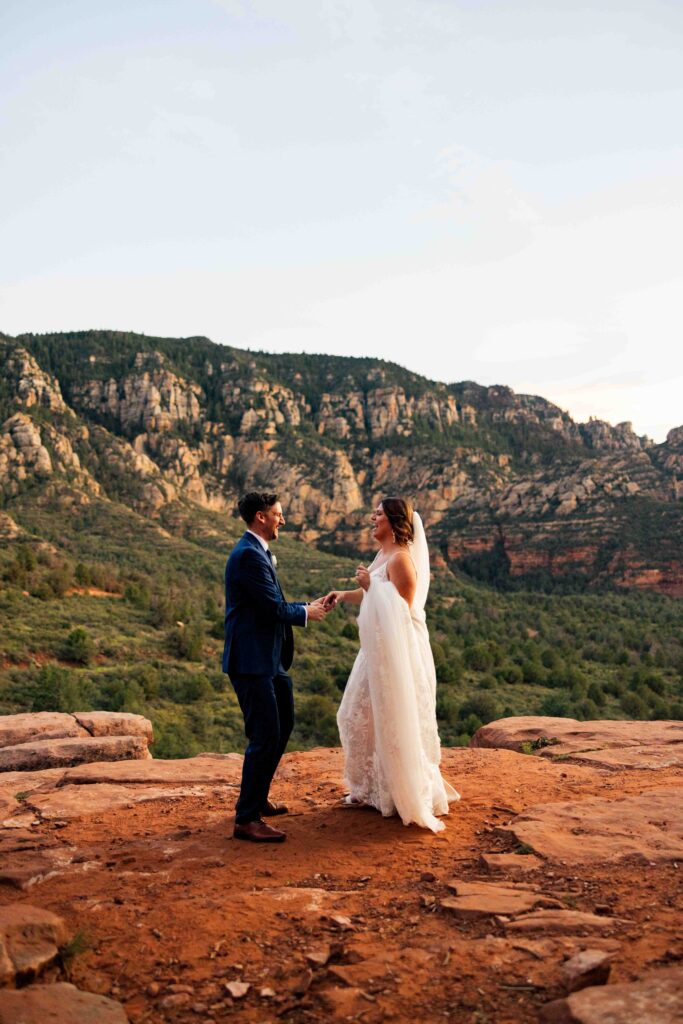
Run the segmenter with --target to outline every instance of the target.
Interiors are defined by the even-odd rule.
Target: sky
[[[3,0],[0,10],[0,330],[8,334],[101,328],[177,337],[205,335],[217,342],[258,350],[367,355],[390,359],[435,380],[502,384],[552,400],[578,419],[626,420],[659,442],[683,420],[683,4],[678,0],[566,0],[116,0]]]

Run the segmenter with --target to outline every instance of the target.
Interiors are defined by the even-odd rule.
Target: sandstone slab
[[[500,920],[507,934],[523,934],[539,932],[546,934],[583,934],[611,932],[619,924],[618,920],[610,917],[572,910],[554,910],[540,909],[508,921]]]
[[[43,854],[32,853],[26,857],[15,854],[9,864],[0,865],[0,884],[5,884],[23,891],[30,889],[33,885],[43,880],[55,870],[55,860]]]
[[[448,888],[456,893],[455,897],[445,898],[440,901],[440,906],[459,917],[470,918],[494,915],[515,915],[541,907],[561,909],[563,905],[556,899],[547,897],[528,888],[505,886],[489,882],[470,882],[455,880],[448,883]]]
[[[0,1024],[128,1024],[128,1018],[123,1007],[108,997],[80,991],[72,985],[65,982],[50,985],[32,986],[15,991],[9,990],[0,991]]]
[[[153,744],[153,727],[150,720],[141,715],[121,712],[93,711],[86,712],[74,712],[73,717],[82,728],[92,736],[143,736],[149,745]]]
[[[72,715],[58,712],[34,712],[0,716],[0,748],[8,747],[39,740],[84,736],[88,735],[87,730],[81,726]]]
[[[524,874],[542,867],[543,861],[534,855],[528,854],[500,853],[501,854],[483,854],[480,859],[481,866],[491,874]]]
[[[36,795],[31,798],[31,805],[44,820],[66,820],[82,818],[123,808],[128,808],[143,802],[201,795],[205,790],[196,787],[127,786],[105,783],[85,786],[71,784],[59,788],[51,792]]]
[[[566,759],[578,764],[587,764],[614,769],[662,770],[666,768],[683,766],[683,744],[670,743],[668,744],[633,746],[621,748],[605,748],[598,750],[575,751],[567,754]]]
[[[636,982],[586,988],[572,994],[565,998],[548,1003],[541,1011],[541,1019],[548,1024],[680,1024],[683,1019],[683,967],[677,966],[659,970]]]
[[[0,985],[29,981],[57,959],[59,949],[67,940],[67,930],[63,920],[49,911],[26,904],[12,904],[0,908]]]
[[[240,755],[217,757],[199,756],[174,760],[153,759],[136,761],[121,761],[113,763],[91,763],[72,768],[65,772],[61,784],[76,784],[81,785],[107,782],[128,785],[148,784],[237,786],[241,780],[242,759]]]
[[[578,752],[593,752],[616,748],[643,747],[660,747],[672,744],[683,744],[683,722],[671,721],[658,721],[650,722],[611,720],[597,721],[579,721],[567,718],[536,716],[517,716],[498,720],[481,727],[472,738],[470,746],[501,748],[522,751],[526,743],[537,749],[541,756],[553,758]],[[636,756],[625,767],[640,767]]]
[[[536,805],[517,817],[509,827],[518,841],[527,844],[543,856],[569,863],[609,862],[635,855],[646,862],[683,859],[683,787],[673,787],[612,800],[597,798],[561,803]]]
[[[46,768],[69,766],[96,761],[117,761],[131,759],[148,759],[150,756],[145,738],[138,736],[113,736],[93,737],[86,734],[79,737],[43,740],[0,748],[0,771],[28,771]]]

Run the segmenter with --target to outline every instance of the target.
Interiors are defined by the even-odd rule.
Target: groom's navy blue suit
[[[246,532],[230,554],[225,571],[225,644],[223,656],[223,671],[228,673],[244,715],[245,731],[249,741],[244,759],[241,789],[236,810],[236,822],[241,825],[259,819],[267,801],[271,782],[292,730],[294,719],[292,681],[287,673],[293,658],[293,625],[305,626],[306,612],[304,603],[286,601],[274,568],[270,551],[266,551],[254,533]]]

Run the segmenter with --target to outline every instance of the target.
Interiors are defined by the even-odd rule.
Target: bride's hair
[[[397,544],[405,545],[413,541],[414,536],[413,525],[413,509],[410,502],[398,497],[386,497],[380,503],[390,524]]]

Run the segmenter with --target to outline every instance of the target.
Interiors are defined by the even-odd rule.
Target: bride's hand
[[[333,609],[343,598],[343,591],[332,591],[326,595],[322,599],[325,606],[329,610]]]
[[[368,569],[365,566],[361,565],[357,567],[356,579],[360,587],[367,592],[370,586],[371,581]]]

